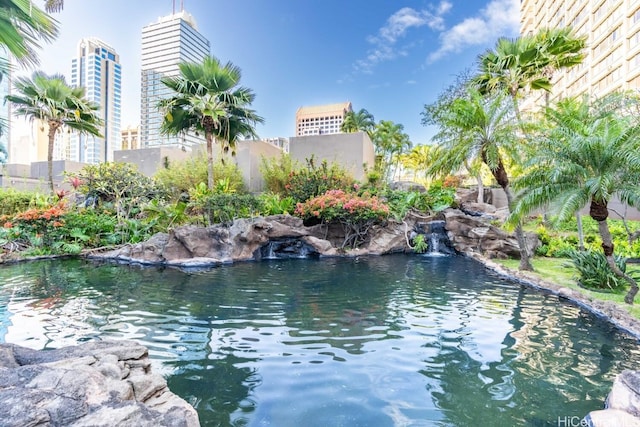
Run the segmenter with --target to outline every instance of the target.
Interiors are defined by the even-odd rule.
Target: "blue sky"
[[[260,137],[293,136],[296,110],[302,106],[351,101],[355,110],[366,108],[377,120],[388,120],[402,124],[414,144],[427,143],[433,131],[421,125],[420,115],[425,103],[429,103],[463,71],[473,67],[475,59],[501,36],[517,37],[519,29],[519,0],[453,0],[431,1],[357,0],[182,0],[186,11],[194,15],[199,31],[211,41],[211,53],[223,61],[231,61],[242,69],[242,84],[254,90],[257,96],[253,106],[266,122],[257,128]],[[117,49],[123,69],[123,126],[139,122],[141,28],[172,12],[173,0],[66,0],[64,10],[54,15],[60,24],[60,36],[54,43],[45,45],[40,54],[40,68],[48,73],[62,73],[69,78],[71,60],[82,37],[97,37]],[[180,9],[181,0],[176,0],[176,9]]]

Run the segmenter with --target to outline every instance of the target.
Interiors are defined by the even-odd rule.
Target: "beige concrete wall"
[[[179,148],[173,147],[152,147],[143,149],[129,150],[120,150],[114,151],[114,162],[125,162],[137,165],[138,171],[147,176],[153,176],[159,169],[165,167],[166,163],[173,164],[186,160],[191,156],[191,152],[184,151]]]
[[[235,161],[242,173],[243,179],[247,190],[253,193],[257,193],[265,191],[265,183],[262,175],[260,171],[261,158],[278,158],[282,155],[283,151],[271,144],[263,141],[241,141],[236,144],[236,152]]]
[[[290,138],[290,155],[293,160],[305,164],[306,160],[313,156],[317,161],[321,161],[325,160],[330,163],[335,162],[351,173],[355,179],[363,181],[366,177],[366,172],[365,168],[373,168],[375,160],[373,145],[368,135],[362,131],[358,133],[353,133],[303,136]]]
[[[54,183],[62,182],[65,179],[64,172],[71,173],[79,172],[87,164],[79,162],[63,160],[53,160],[52,165],[53,177]],[[48,161],[31,162],[30,171],[30,178],[48,180]]]

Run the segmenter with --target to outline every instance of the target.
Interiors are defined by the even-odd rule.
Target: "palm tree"
[[[599,233],[602,240],[602,248],[608,264],[615,274],[625,279],[631,285],[624,301],[631,305],[639,289],[636,281],[617,267],[614,257],[614,246],[608,224],[608,202],[615,196],[630,206],[640,206],[640,124],[635,116],[620,114],[620,109],[611,106],[628,104],[630,97],[612,94],[590,105],[587,100],[568,99],[558,103],[555,109],[547,108],[545,114],[551,125],[540,141],[537,151],[529,162],[530,169],[516,183],[517,187],[526,190],[513,211],[512,218],[518,218],[538,207],[548,205],[555,206],[558,211],[558,221],[567,219],[584,206],[589,204],[589,214],[598,224]]]
[[[208,163],[208,188],[212,190],[214,185],[213,164],[213,142],[220,142],[223,156],[229,151],[234,151],[236,141],[241,137],[255,137],[255,124],[264,122],[262,118],[249,108],[256,96],[250,89],[239,86],[242,71],[230,62],[222,65],[216,57],[208,56],[200,63],[183,63],[179,65],[180,75],[173,77],[165,77],[161,81],[175,92],[174,96],[160,101],[159,106],[164,113],[164,118],[161,129],[164,134],[177,135],[191,131],[203,133],[205,137]]]
[[[30,0],[0,0],[0,43],[19,61],[26,65],[37,65],[38,61],[35,51],[40,47],[39,41],[51,42],[58,34],[57,23],[48,16],[45,12],[33,5]],[[5,74],[8,70],[9,63],[5,60],[0,66],[0,73]]]
[[[53,13],[62,11],[64,4],[64,0],[45,0],[45,10],[49,13]]]
[[[375,126],[375,121],[374,116],[365,109],[360,109],[358,112],[348,111],[345,115],[344,121],[341,125],[341,131],[346,133],[365,132],[371,137]]]
[[[14,115],[26,117],[31,121],[37,120],[47,125],[48,135],[48,176],[51,193],[54,193],[52,164],[53,160],[53,152],[56,133],[66,127],[77,132],[91,135],[100,136],[99,126],[102,126],[102,121],[98,113],[98,105],[84,99],[84,88],[79,87],[73,88],[67,85],[63,76],[58,75],[48,76],[42,72],[36,71],[31,78],[23,77],[17,79],[14,85],[17,95],[7,95],[6,100],[12,103],[14,110]]]
[[[551,81],[554,71],[580,64],[584,58],[583,50],[585,46],[585,38],[573,36],[569,28],[562,29],[542,29],[536,34],[524,36],[514,39],[502,38],[497,41],[495,48],[481,55],[479,59],[479,74],[471,80],[483,94],[498,91],[505,91],[511,97],[518,122],[522,124],[519,100],[523,89],[551,91],[552,87]]]
[[[497,94],[489,97],[484,96],[476,90],[470,89],[467,98],[459,98],[451,102],[448,114],[440,114],[435,119],[440,131],[432,138],[439,143],[440,154],[429,169],[428,173],[435,176],[454,173],[466,165],[479,161],[486,164],[497,182],[505,192],[509,206],[513,206],[514,196],[505,164],[505,157],[517,160],[517,149],[516,124],[512,105],[505,99],[504,95]],[[528,248],[521,225],[518,222],[515,232],[520,251],[520,269],[532,270]]]
[[[414,147],[408,152],[401,156],[401,162],[404,168],[413,171],[413,180],[416,181],[418,172],[425,172],[437,156],[437,147],[433,145],[427,145],[421,144]]]
[[[373,134],[373,142],[379,169],[381,171],[383,180],[390,179],[389,174],[395,160],[397,171],[400,160],[400,156],[413,146],[408,135],[404,131],[403,125],[388,121],[382,120],[377,124]]]

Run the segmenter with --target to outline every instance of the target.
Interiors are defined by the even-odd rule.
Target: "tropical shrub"
[[[580,285],[588,289],[599,291],[619,291],[625,288],[627,282],[615,274],[610,268],[604,255],[601,251],[574,251],[570,253],[572,263],[578,271],[578,275],[577,280]],[[617,256],[615,260],[618,267],[624,272],[626,269],[626,259]]]
[[[255,195],[247,194],[210,193],[200,195],[191,199],[189,206],[192,213],[202,215],[205,224],[209,225],[217,223],[223,223],[232,221],[238,218],[246,218],[256,216],[261,212],[262,208],[260,200]]]
[[[14,215],[31,207],[43,207],[38,205],[37,202],[39,200],[33,192],[20,191],[10,188],[2,188],[0,191],[0,215]],[[47,197],[45,196],[41,196],[40,198]]]
[[[289,214],[293,213],[295,209],[295,203],[292,197],[281,197],[280,195],[273,193],[264,193],[258,196],[258,198],[262,206],[262,210],[261,213],[266,216],[270,215]]]
[[[455,189],[433,184],[427,191],[423,193],[415,191],[389,190],[383,193],[384,197],[388,204],[392,215],[396,220],[401,221],[411,209],[422,213],[429,214],[441,211],[454,204]]]
[[[312,219],[319,220],[325,223],[338,223],[342,225],[345,235],[342,248],[349,247],[356,248],[367,241],[370,228],[375,224],[386,220],[389,214],[389,207],[383,203],[375,196],[371,196],[367,194],[359,195],[341,190],[330,190],[323,194],[308,200],[304,203],[298,203],[295,210],[296,215],[306,220]]]
[[[119,163],[107,162],[94,165],[86,165],[76,176],[82,183],[79,188],[86,196],[112,205],[118,219],[120,223],[125,219],[132,218],[140,212],[140,206],[146,202],[155,198],[162,198],[166,195],[161,188],[155,181],[139,172],[134,165],[127,163]]]
[[[196,156],[174,164],[170,164],[156,173],[154,177],[156,181],[169,191],[173,198],[176,198],[202,183],[207,183],[207,161],[206,156]],[[240,192],[244,191],[244,184],[241,171],[234,162],[217,162],[213,164],[214,174],[214,185],[221,181],[232,192]]]
[[[354,178],[343,168],[333,162],[330,166],[326,160],[322,161],[318,166],[313,157],[306,160],[308,166],[290,172],[285,185],[284,196],[293,198],[296,203],[304,202],[312,198],[323,194],[330,190],[346,190],[352,188],[355,182]]]
[[[289,155],[284,153],[278,158],[272,158],[262,157],[259,169],[265,182],[266,188],[269,192],[280,195],[285,195],[285,187],[288,183],[290,174],[296,169],[294,163]]]

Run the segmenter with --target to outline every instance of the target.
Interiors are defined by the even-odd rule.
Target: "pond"
[[[41,261],[0,267],[0,340],[39,349],[63,347],[99,337],[136,340],[150,349],[154,369],[167,377],[170,389],[196,407],[203,426],[523,426],[555,426],[566,417],[581,417],[601,407],[616,374],[640,363],[639,342],[580,308],[498,277],[476,262],[465,258],[394,255],[356,259],[288,260],[245,263],[192,272],[71,260]]]

